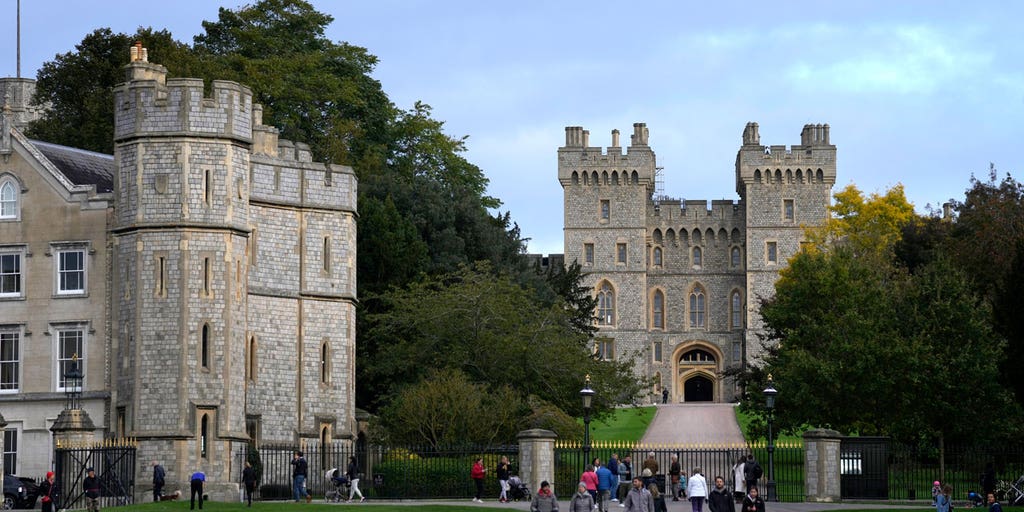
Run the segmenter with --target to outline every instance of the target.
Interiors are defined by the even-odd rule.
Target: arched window
[[[743,320],[743,312],[741,295],[739,291],[734,291],[731,296],[730,303],[730,318],[731,316],[730,324],[733,329],[738,329],[742,328]]]
[[[603,282],[600,287],[598,293],[598,325],[614,325],[615,321],[615,297],[613,287],[607,282]]]
[[[9,179],[0,181],[0,219],[14,219],[18,217],[18,191],[14,180]]]
[[[210,328],[208,324],[204,324],[202,328],[201,334],[200,359],[201,367],[205,368],[209,368],[209,354],[210,332]]]
[[[579,185],[579,175],[575,170],[572,174],[572,184],[575,185]]]
[[[731,249],[731,266],[734,268],[739,268],[741,264],[741,252],[738,246]]]
[[[663,241],[662,233],[660,229],[655,229],[652,233],[652,238],[655,244],[661,244]]]
[[[702,249],[699,247],[694,247],[692,251],[692,262],[694,268],[700,268],[702,265]]]
[[[638,184],[638,175],[637,171],[634,170],[631,175],[631,181],[634,185]]]
[[[662,266],[663,259],[663,255],[661,247],[655,247],[652,252],[653,252],[653,265],[658,267]]]
[[[656,290],[653,295],[652,300],[652,326],[657,329],[664,329],[665,323],[665,313],[664,315],[665,298],[664,293],[660,290]]]
[[[706,306],[706,296],[703,288],[699,285],[696,285],[689,296],[690,316],[690,328],[705,328]]]
[[[203,459],[207,459],[209,454],[208,448],[209,434],[209,414],[202,414],[200,422],[200,455]]]

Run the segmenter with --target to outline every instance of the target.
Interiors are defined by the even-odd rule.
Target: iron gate
[[[127,505],[133,503],[134,478],[136,466],[136,452],[137,444],[134,439],[117,439],[79,445],[67,445],[57,444],[55,450],[55,473],[58,490],[57,509],[82,509],[86,508],[83,484],[87,468],[94,467],[100,486],[100,502],[102,507]]]
[[[888,499],[889,439],[885,437],[845,437],[841,439],[840,450],[841,498],[846,499]]]

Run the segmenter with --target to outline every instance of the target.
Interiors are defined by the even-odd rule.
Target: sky
[[[612,129],[620,129],[626,142],[634,122],[647,122],[651,145],[664,172],[664,194],[675,198],[736,201],[734,161],[746,122],[759,122],[762,145],[797,144],[804,123],[828,123],[837,153],[838,178],[833,193],[852,183],[866,193],[883,193],[899,183],[920,214],[951,199],[962,199],[973,175],[987,181],[990,164],[1018,178],[1024,164],[1024,39],[1021,35],[1024,2],[905,1],[809,2],[578,1],[312,0],[317,10],[334,16],[327,37],[366,48],[380,59],[374,74],[397,107],[409,109],[418,101],[426,102],[451,136],[468,136],[466,159],[482,168],[489,181],[488,193],[501,200],[528,239],[530,253],[563,253],[562,191],[557,179],[557,149],[565,143],[565,126],[584,126],[593,146],[610,146]],[[227,0],[21,0],[21,76],[32,78],[44,62],[73,49],[88,32],[103,27],[130,34],[141,26],[168,30],[179,40],[190,42],[205,20],[216,20],[218,7],[235,8],[248,2]],[[0,76],[16,76],[16,0],[0,0],[0,47]]]

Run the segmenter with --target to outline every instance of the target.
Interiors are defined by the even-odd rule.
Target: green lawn
[[[748,414],[741,411],[739,407],[736,407],[735,410],[737,421],[739,424],[741,431],[748,442],[753,441],[749,432],[749,425],[753,417]],[[775,433],[775,438],[776,442],[782,441],[787,442],[801,442],[802,440],[803,431],[796,434],[777,435],[779,434]],[[764,438],[759,439],[763,442]]]
[[[592,421],[591,426],[591,436],[593,440],[610,441],[638,441],[642,438],[654,416],[656,409],[653,405],[644,407],[629,407],[615,409],[613,413],[602,421]]]

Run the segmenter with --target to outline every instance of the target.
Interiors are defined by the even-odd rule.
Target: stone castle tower
[[[110,412],[117,434],[139,438],[139,482],[148,482],[151,460],[161,461],[168,470],[168,489],[187,488],[188,475],[200,468],[208,474],[212,496],[237,497],[238,463],[233,451],[251,441],[326,442],[354,437],[355,248],[356,179],[350,168],[314,163],[307,146],[279,139],[275,128],[262,125],[262,110],[247,87],[232,82],[214,81],[208,97],[201,79],[168,79],[166,68],[147,61],[145,48],[135,47],[127,71],[127,82],[115,88],[115,175],[111,274]]]
[[[717,201],[691,200],[683,201],[655,196],[658,169],[645,124],[636,122],[625,154],[620,146],[618,129],[613,131],[610,148],[590,147],[589,133],[581,127],[566,127],[566,145],[558,149],[558,177],[564,192],[565,259],[580,262],[598,300],[595,350],[604,358],[620,360],[636,356],[636,372],[654,378],[656,395],[667,389],[672,401],[731,401],[739,391],[730,380],[721,377],[725,369],[739,367],[760,355],[759,333],[762,325],[755,309],[760,298],[772,296],[779,270],[798,249],[803,235],[802,226],[823,223],[836,175],[835,146],[830,145],[827,125],[806,125],[800,146],[760,146],[756,123],[747,124],[736,162],[736,180],[740,201]]]

